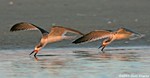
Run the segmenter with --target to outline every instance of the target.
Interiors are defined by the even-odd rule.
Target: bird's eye
[[[39,48],[43,46],[42,44],[41,44],[36,47]]]
[[[110,39],[109,39],[104,42],[106,43],[111,41],[111,39]]]

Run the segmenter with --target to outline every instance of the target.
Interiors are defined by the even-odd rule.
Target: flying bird
[[[142,35],[133,31],[130,30],[126,28],[120,28],[115,31],[109,30],[98,30],[92,31],[86,34],[72,42],[73,43],[77,44],[80,43],[86,42],[90,42],[102,39],[104,38],[104,40],[102,42],[100,47],[98,48],[101,48],[102,53],[103,52],[105,51],[103,51],[105,47],[115,40],[127,39],[128,38],[132,40],[143,37],[145,35]]]
[[[60,41],[67,39],[71,39],[75,37],[76,36],[66,36],[65,34],[68,32],[76,34],[82,35],[84,34],[78,31],[73,29],[60,26],[55,26],[51,27],[50,32],[47,31],[33,24],[25,22],[21,22],[19,23],[18,23],[12,26],[13,27],[9,30],[13,32],[13,31],[26,30],[38,30],[42,33],[42,37],[40,41],[35,47],[33,51],[28,55],[30,55],[34,53],[36,53],[34,55],[35,57],[37,53],[48,43],[52,43]]]

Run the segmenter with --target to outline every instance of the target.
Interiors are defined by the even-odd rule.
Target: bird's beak
[[[39,50],[34,50],[28,55],[32,55],[35,51],[36,54],[38,51]]]
[[[102,45],[97,49],[99,49],[104,46]]]
[[[34,49],[29,55],[33,54],[35,51]]]

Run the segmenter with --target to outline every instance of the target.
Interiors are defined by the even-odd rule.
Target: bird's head
[[[104,46],[105,46],[111,43],[111,39],[107,39],[103,41],[102,44]]]
[[[29,54],[32,55],[30,54],[35,53],[35,56],[46,44],[39,43],[39,44],[35,46],[35,49]]]
[[[39,45],[35,47],[34,52],[36,52],[36,53],[40,51],[42,48],[43,47]]]
[[[42,44],[37,44],[39,45],[35,46],[35,50],[34,48],[33,52],[38,53],[42,48],[43,47]]]
[[[34,53],[35,53],[35,56],[39,51],[39,49],[40,51],[42,47],[35,47],[35,48],[30,54],[30,55]]]
[[[35,55],[39,52],[40,48],[36,48],[35,46],[35,49],[28,55],[33,55],[31,54],[35,53]]]

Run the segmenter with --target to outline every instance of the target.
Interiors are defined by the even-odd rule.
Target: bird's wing
[[[102,30],[95,30],[97,31],[93,31],[87,34],[86,34],[83,36],[74,41],[73,43],[77,44],[78,43],[86,42],[90,42],[98,40],[104,38],[110,37],[112,35],[110,31]]]
[[[66,34],[68,32],[77,34],[84,35],[82,33],[78,31],[73,29],[60,26],[54,26],[51,28],[51,32],[48,34],[51,36],[62,36]]]
[[[13,32],[14,31],[27,30],[40,30],[43,35],[46,34],[50,33],[45,30],[33,24],[24,22],[19,22],[21,23],[18,23],[12,26],[10,30],[11,31]]]
[[[128,39],[132,38],[139,37],[142,36],[140,34],[130,30],[126,28],[119,28],[116,32],[116,38],[117,40],[122,39],[130,38]]]

